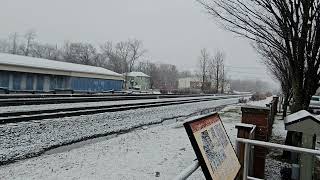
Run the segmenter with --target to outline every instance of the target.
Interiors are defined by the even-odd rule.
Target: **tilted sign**
[[[236,177],[238,172],[240,168],[240,164],[222,123],[218,114],[216,113],[212,113],[208,115],[202,116],[197,118],[186,122],[184,125],[190,140],[199,162],[203,172],[207,180],[211,179],[218,180],[222,179],[227,180],[232,180]]]

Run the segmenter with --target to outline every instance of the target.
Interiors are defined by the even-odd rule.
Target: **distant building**
[[[185,78],[179,78],[178,81],[178,89],[194,89],[192,90],[201,89],[202,87],[202,82],[200,78],[198,77],[187,77]],[[215,83],[216,82],[206,82],[204,85],[204,89],[209,90],[213,90],[216,88]],[[224,93],[231,92],[231,88],[230,83],[226,82],[225,81],[223,89]],[[221,92],[222,90],[221,84],[220,83],[218,91]]]
[[[194,77],[187,77],[185,78],[179,78],[178,81],[178,89],[201,89],[202,82],[198,79],[200,78]]]
[[[0,53],[0,88],[7,91],[34,92],[51,92],[59,90],[71,90],[75,92],[100,92],[114,90],[118,91],[122,89],[123,79],[122,75],[101,67],[97,67],[85,65],[71,63],[51,60],[10,54]]]
[[[127,73],[122,74],[127,77],[126,80],[126,85],[128,88],[129,89],[142,90],[146,90],[150,89],[150,76],[147,75],[142,72],[131,72]]]

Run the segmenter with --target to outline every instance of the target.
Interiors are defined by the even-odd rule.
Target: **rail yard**
[[[99,100],[90,101],[98,96],[97,95],[81,97],[62,97],[70,95],[55,96],[54,99],[60,100],[52,102],[52,97],[44,97],[30,98],[29,94],[27,98],[21,95],[12,96],[15,98],[6,98],[2,96],[1,103],[15,102],[14,106],[6,106],[1,108],[0,122],[0,141],[1,153],[0,158],[1,164],[6,164],[17,160],[40,155],[48,150],[81,141],[113,134],[125,133],[134,129],[150,125],[175,122],[188,117],[203,113],[207,113],[218,109],[227,105],[237,103],[239,98],[248,95],[210,95],[190,96],[168,95],[134,95],[106,96],[98,95]],[[26,104],[24,100],[32,100],[33,103]],[[37,99],[41,102],[37,104]]]

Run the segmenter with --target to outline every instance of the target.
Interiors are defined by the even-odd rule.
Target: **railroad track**
[[[100,97],[63,97],[43,98],[25,98],[5,99],[0,99],[0,106],[12,106],[29,105],[33,105],[52,104],[71,103],[90,102],[111,101],[131,100],[144,99],[157,99],[157,97],[155,96],[141,96],[143,97],[137,96],[104,96]]]
[[[115,94],[109,93],[98,93],[96,94],[0,94],[0,99],[4,99],[31,98],[45,98],[64,97],[94,97],[111,96],[115,97],[126,96],[136,96],[140,97],[147,96],[154,96],[173,97],[197,97],[214,95],[216,94],[127,94],[129,93],[124,94],[120,94],[114,93]]]
[[[4,98],[7,96],[0,96],[0,107],[7,106],[33,105],[50,104],[71,103],[90,102],[111,101],[133,100],[148,99],[157,99],[172,98],[193,97],[198,97],[209,96],[207,95],[98,95],[66,96],[67,97],[61,96],[51,96],[51,95],[47,97],[45,96],[27,96],[14,95],[16,96],[11,96],[11,98]]]
[[[101,106],[79,107],[64,108],[58,109],[51,109],[32,111],[10,112],[0,114],[0,124],[14,123],[35,120],[58,118],[74,116],[87,115],[100,113],[111,112],[122,111],[143,108],[147,108],[163,106],[191,103],[216,100],[223,99],[238,98],[243,96],[215,96],[211,97],[198,99],[176,100],[170,100],[150,102],[132,103],[120,104]]]

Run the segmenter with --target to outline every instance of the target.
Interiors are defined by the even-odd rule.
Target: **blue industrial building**
[[[122,89],[123,81],[123,76],[119,74],[104,68],[85,65],[64,62],[45,59],[0,53],[0,88],[10,91],[20,91],[43,92],[49,92],[59,90],[69,90],[83,92],[100,92],[113,90],[118,91]]]

